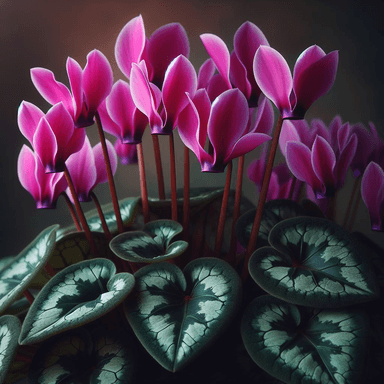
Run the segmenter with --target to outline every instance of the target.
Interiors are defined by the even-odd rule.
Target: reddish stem
[[[226,179],[223,196],[220,214],[219,219],[214,253],[214,257],[220,257],[223,239],[226,216],[228,201],[230,190],[231,179],[232,169],[232,161],[228,165],[227,170]]]
[[[184,189],[183,212],[183,224],[184,236],[184,240],[189,241],[189,237],[190,205],[190,170],[189,153],[189,149],[185,145],[184,150]]]
[[[115,215],[119,232],[120,233],[124,232],[124,227],[121,216],[117,195],[114,181],[111,166],[108,152],[105,137],[100,118],[100,117],[97,111],[95,115],[98,131],[102,147],[104,159],[105,162],[109,186]]]
[[[82,231],[82,229],[79,222],[75,211],[73,208],[73,206],[68,196],[65,192],[62,192],[62,196],[64,197],[70,212],[72,218],[76,227],[77,231]]]
[[[176,184],[176,172],[175,155],[174,142],[173,131],[169,136],[170,157],[171,177],[171,204],[172,220],[177,221],[177,205]]]
[[[263,182],[256,213],[253,225],[251,232],[250,239],[247,249],[245,261],[243,267],[242,274],[242,278],[244,282],[248,275],[248,265],[249,259],[251,255],[255,249],[262,216],[264,206],[266,199],[271,175],[272,171],[280,134],[282,126],[283,120],[280,114],[275,129],[274,135],[271,146],[269,150],[268,159],[264,176]]]
[[[108,241],[112,240],[112,236],[109,229],[107,224],[102,210],[98,199],[94,192],[92,191],[90,194],[90,196],[94,202],[98,212],[100,220],[102,225],[103,231]]]
[[[143,152],[142,143],[138,143],[137,146],[138,160],[140,177],[140,181],[141,195],[143,211],[144,221],[145,225],[149,220],[149,212],[148,195],[146,181],[145,169]]]
[[[96,254],[96,247],[94,241],[92,237],[91,232],[89,227],[82,209],[72,181],[70,174],[66,165],[64,165],[64,173],[74,202],[76,210],[85,233],[87,239],[90,246],[91,253],[94,255]]]
[[[154,151],[157,176],[159,195],[159,199],[162,200],[166,199],[165,198],[165,191],[164,182],[163,171],[162,166],[160,149],[158,136],[156,135],[152,135],[153,145]]]
[[[237,181],[236,186],[236,190],[234,207],[233,218],[231,237],[230,249],[226,259],[230,264],[235,260],[237,241],[235,230],[236,223],[240,215],[241,197],[242,190],[243,174],[245,158],[245,155],[239,157],[238,164]]]
[[[355,200],[357,189],[358,191],[359,182],[360,178],[356,178],[354,181],[354,182],[348,205],[342,226],[346,229],[349,217],[349,216],[351,212],[353,201]]]
[[[32,306],[33,301],[34,303],[34,298],[33,296],[27,288],[23,293],[24,295],[27,299]]]

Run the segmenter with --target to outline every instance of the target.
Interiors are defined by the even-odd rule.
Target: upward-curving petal
[[[147,44],[147,57],[153,71],[152,76],[150,79],[153,83],[161,89],[166,71],[169,65],[177,56],[182,55],[188,58],[190,50],[188,37],[184,28],[178,23],[170,23],[158,28],[150,37]]]
[[[262,101],[260,102],[256,112],[256,116],[255,123],[253,129],[249,132],[256,133],[264,133],[268,135],[271,135],[273,129],[274,123],[274,113],[272,103],[268,99],[264,97]]]
[[[83,93],[83,72],[81,67],[78,62],[68,56],[66,64],[67,72],[70,83],[71,88],[74,102],[74,120],[77,121],[82,113],[86,113],[86,111],[83,111],[84,106]]]
[[[93,152],[97,174],[97,178],[94,185],[95,186],[98,184],[107,182],[108,178],[106,170],[106,165],[104,159],[101,143],[99,143],[92,148]],[[117,168],[117,154],[115,148],[109,140],[106,140],[107,149],[111,166],[112,174],[115,175]]]
[[[297,142],[301,142],[300,136],[297,130],[295,125],[289,120],[284,120],[283,123],[279,138],[279,146],[282,153],[285,158],[287,155],[287,151],[286,147],[288,142],[292,141]]]
[[[213,76],[216,69],[215,65],[212,59],[210,58],[209,58],[202,64],[199,70],[197,78],[197,89],[206,88],[207,88],[209,83]]]
[[[35,175],[36,161],[35,156],[33,152],[27,145],[23,145],[23,146],[18,157],[17,166],[17,171],[19,180],[24,189],[26,189],[33,197],[36,202],[40,200],[40,187],[36,180]]]
[[[21,132],[27,139],[32,145],[33,141],[33,136],[37,128],[38,124],[40,120],[44,115],[44,114],[38,107],[33,104],[23,100],[19,107],[18,112],[18,125]]]
[[[227,88],[230,89],[232,88],[229,77],[230,69],[230,54],[228,49],[226,45],[223,40],[219,37],[213,34],[206,33],[206,34],[199,35],[208,53],[214,62],[219,72],[225,81]]]
[[[88,111],[88,117],[92,119],[102,101],[108,96],[111,91],[113,84],[113,74],[112,69],[106,57],[99,51],[95,49],[87,55],[87,63],[83,72],[83,89]]]
[[[253,64],[255,79],[262,92],[275,104],[283,118],[291,117],[291,111],[290,96],[293,83],[291,73],[287,63],[281,54],[269,46],[261,45],[258,49],[255,56]]]
[[[233,85],[233,87],[238,88],[245,96],[249,102],[249,106],[252,107],[258,106],[257,105],[258,96],[255,100],[250,100],[252,93],[252,89],[251,84],[247,77],[247,71],[244,65],[238,58],[235,52],[233,51],[230,56],[230,81]]]
[[[338,157],[337,162],[336,168],[334,173],[335,173],[336,182],[337,182],[336,186],[338,189],[342,187],[344,183],[346,176],[348,170],[355,156],[357,148],[358,143],[358,139],[356,134],[352,134],[349,138],[348,142],[345,144]]]
[[[138,63],[141,61],[146,42],[145,30],[143,20],[141,14],[128,22],[119,33],[115,46],[115,56],[117,64],[122,73],[129,79],[131,70],[132,63]]]

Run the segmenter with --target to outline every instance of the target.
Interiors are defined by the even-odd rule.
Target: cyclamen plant
[[[271,47],[260,29],[249,21],[235,32],[233,53],[217,35],[204,34],[200,37],[210,56],[197,73],[189,59],[189,42],[185,30],[178,22],[162,26],[147,39],[141,15],[126,23],[115,42],[116,63],[129,82],[119,80],[113,85],[113,73],[106,57],[96,49],[89,53],[84,71],[74,59],[67,58],[67,70],[71,91],[46,68],[31,69],[32,81],[41,95],[54,106],[46,113],[24,100],[18,111],[18,127],[33,148],[23,145],[18,160],[18,176],[23,187],[33,196],[38,209],[53,209],[60,195],[65,198],[75,225],[61,229],[57,224],[46,229],[17,256],[0,258],[0,382],[59,383],[196,383],[352,383],[377,382],[383,375],[382,353],[384,349],[380,293],[384,284],[383,250],[361,233],[351,233],[359,200],[363,199],[371,217],[373,230],[382,232],[384,216],[384,145],[371,122],[369,130],[361,124],[343,123],[337,115],[328,128],[319,118],[308,123],[303,119],[310,106],[333,86],[338,63],[338,51],[327,54],[317,45],[308,48],[298,57],[292,76],[284,57]],[[119,158],[122,165],[139,163],[141,196],[118,199],[113,180]],[[158,197],[148,197],[142,139],[147,126],[151,130],[157,167]],[[190,150],[196,155],[203,173],[226,172],[225,188],[190,188]],[[248,167],[248,176],[259,188],[257,207],[241,195],[245,154],[262,145],[262,154]],[[335,223],[335,197],[342,188],[349,168],[356,179],[344,223]],[[158,135],[169,135],[171,167],[171,199],[166,198]],[[176,190],[176,170],[173,135],[176,129],[184,145],[184,189]],[[101,207],[94,191],[99,183],[109,181],[112,203]],[[101,142],[92,148],[83,128],[96,123]],[[238,160],[236,190],[231,192],[232,162]],[[84,214],[80,202],[94,201],[97,208]],[[286,161],[273,167],[278,145]],[[104,137],[104,131],[117,138],[114,146]],[[275,129],[273,103],[280,114]]]

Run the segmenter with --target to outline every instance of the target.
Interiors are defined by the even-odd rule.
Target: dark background
[[[29,69],[38,65],[54,71],[57,80],[69,85],[64,64],[69,55],[84,67],[87,53],[96,48],[102,51],[111,62],[116,80],[123,77],[117,67],[114,56],[114,45],[119,32],[130,19],[142,13],[147,36],[163,24],[177,21],[183,25],[189,36],[191,48],[190,59],[197,69],[208,56],[199,38],[200,34],[208,32],[219,35],[232,50],[234,33],[244,21],[249,20],[261,28],[272,46],[284,55],[292,69],[297,56],[310,45],[317,44],[327,53],[337,49],[340,55],[339,69],[334,87],[328,94],[314,104],[307,115],[308,119],[320,117],[328,124],[336,114],[340,114],[344,120],[352,123],[373,121],[383,138],[383,55],[384,40],[381,8],[363,1],[329,1],[299,0],[294,2],[274,0],[262,1],[230,0],[224,1],[172,0],[168,1],[78,0],[51,1],[47,0],[0,0],[0,94],[1,100],[0,127],[1,131],[0,142],[1,200],[2,216],[0,224],[1,248],[0,257],[18,253],[44,228],[54,223],[67,224],[71,222],[64,201],[60,199],[57,210],[36,210],[33,198],[21,186],[17,177],[17,158],[23,144],[27,142],[17,128],[17,109],[22,100],[32,102],[45,111],[50,107],[40,96],[30,80]],[[139,195],[139,174],[136,166],[119,166],[116,178],[118,197]],[[144,144],[149,194],[157,196],[154,162],[149,132],[145,133]],[[191,186],[223,186],[225,176],[201,174],[197,162],[193,158]],[[382,234],[370,233],[369,218],[365,205],[361,203],[355,229],[364,232],[377,241],[383,243]],[[342,221],[351,184],[351,180],[338,197],[339,207],[337,221]],[[168,140],[161,140],[163,161],[166,178],[169,173]],[[182,146],[177,139],[178,187],[182,187]],[[257,195],[254,187],[245,176],[244,191],[246,196],[256,203]],[[107,186],[100,186],[95,190],[103,203],[110,201]],[[95,128],[89,127],[87,131],[93,145],[98,141]],[[256,151],[246,157],[247,164],[258,155]]]

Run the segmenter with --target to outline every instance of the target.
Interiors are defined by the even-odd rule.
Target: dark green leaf
[[[102,259],[87,260],[68,267],[54,276],[42,290],[33,303],[24,321],[19,341],[20,344],[31,344],[47,339],[53,335],[79,326],[97,319],[117,306],[130,293],[134,285],[134,277],[128,273],[120,273],[115,275],[116,270],[115,266],[110,260]]]
[[[186,267],[183,273],[177,266],[167,263],[161,263],[142,268],[135,274],[136,282],[136,297],[125,301],[127,318],[135,333],[148,352],[165,368],[170,371],[178,371],[194,359],[222,333],[235,315],[240,303],[241,285],[239,277],[235,271],[225,261],[215,258],[202,258],[191,262]]]
[[[177,241],[171,244],[170,241],[178,234],[182,231],[182,226],[177,222],[170,220],[157,220],[149,223],[144,227],[143,231],[134,231],[121,234],[115,237],[110,243],[110,247],[115,254],[122,259],[134,262],[140,262],[149,263],[162,261],[170,259],[180,255],[187,249],[188,243],[184,241]]]
[[[245,311],[241,326],[241,331],[245,347],[252,358],[259,366],[273,376],[287,383],[294,384],[310,383],[349,384],[360,383],[363,368],[368,325],[367,317],[361,312],[353,310],[312,310],[304,308],[300,310],[295,306],[269,296],[263,296],[254,300]]]
[[[39,272],[46,264],[51,255],[54,248],[56,231],[59,226],[57,224],[46,229],[30,244],[17,256],[10,261],[0,272],[0,313],[2,313],[22,292],[26,290],[30,283]]]
[[[9,315],[5,315],[0,318],[0,383],[2,383],[6,376],[9,368],[17,349],[18,345],[18,339],[20,332],[21,326],[20,322],[17,317]]]
[[[365,248],[347,231],[331,221],[325,219],[300,217],[286,220],[276,225],[270,232],[269,241],[273,247],[263,247],[256,251],[250,259],[249,270],[252,277],[263,289],[272,295],[291,303],[320,308],[333,308],[342,307],[375,299],[378,295],[378,288],[376,278],[368,260],[365,256]]]

